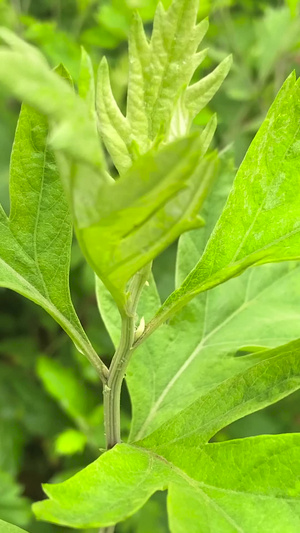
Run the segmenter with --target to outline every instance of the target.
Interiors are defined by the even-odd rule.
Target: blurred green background
[[[30,302],[11,292],[1,289],[0,322],[0,518],[25,527],[29,532],[54,533],[70,531],[65,528],[35,522],[30,510],[30,503],[43,497],[41,482],[63,480],[96,458],[104,444],[101,389],[94,371],[73,347],[66,336],[46,313]],[[300,72],[300,20],[297,1],[201,0],[198,20],[209,15],[211,25],[203,46],[209,46],[208,57],[196,73],[196,79],[209,72],[229,53],[233,53],[234,65],[228,78],[210,105],[196,117],[195,126],[205,124],[213,112],[217,111],[219,124],[214,145],[231,154],[231,168],[239,164],[284,79],[294,69]],[[126,99],[127,67],[127,37],[133,9],[138,8],[149,33],[157,0],[0,0],[0,24],[12,29],[42,50],[53,67],[63,61],[76,81],[79,71],[80,45],[84,46],[93,58],[95,69],[104,53],[108,58],[111,66],[113,90],[120,105],[124,108]],[[98,351],[108,364],[112,354],[112,345],[99,316],[94,293],[93,274],[83,261],[78,248],[74,242],[72,259],[71,288],[75,306],[87,332]],[[262,433],[300,431],[299,409],[300,394],[294,394],[278,404],[236,423],[219,434],[217,440]],[[0,197],[5,209],[9,210],[8,185],[9,156],[20,105],[0,89]],[[134,517],[118,526],[117,533],[162,533],[168,531],[164,513],[165,495],[159,493]],[[155,275],[163,298],[172,290],[176,244],[155,261]],[[128,396],[124,390],[123,436],[128,432],[130,419],[130,404]],[[166,8],[171,0],[162,0]]]

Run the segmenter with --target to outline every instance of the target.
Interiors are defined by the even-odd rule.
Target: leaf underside
[[[160,3],[155,14],[152,36],[149,42],[146,36],[141,19],[138,14],[134,16],[129,38],[129,74],[126,118],[120,111],[111,90],[107,63],[104,58],[99,67],[97,90],[97,108],[101,135],[117,169],[122,175],[129,168],[136,157],[137,147],[139,153],[145,153],[156,142],[173,140],[188,133],[192,120],[214,95],[227,75],[231,64],[231,57],[226,58],[213,72],[200,81],[189,87],[193,74],[205,57],[206,52],[198,52],[199,46],[208,28],[207,19],[197,24],[198,0],[174,0],[166,12]]]

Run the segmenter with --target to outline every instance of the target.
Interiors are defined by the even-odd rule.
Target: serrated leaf
[[[292,263],[272,264],[247,271],[243,275],[198,296],[183,309],[169,323],[164,325],[140,345],[132,357],[126,375],[126,379],[131,398],[133,417],[131,431],[131,439],[140,439],[155,429],[217,384],[252,365],[252,360],[248,357],[236,357],[237,353],[245,347],[251,352],[258,347],[274,347],[299,338],[299,311],[298,296],[300,288],[300,265]],[[222,161],[223,173],[219,176],[211,194],[204,204],[202,212],[206,222],[205,227],[182,235],[179,241],[177,257],[176,282],[177,287],[192,269],[201,255],[214,225],[228,196],[233,178],[233,170],[230,162]],[[145,288],[139,310],[139,315],[147,318],[155,313],[160,303],[151,306],[149,314],[147,297],[149,290]],[[104,319],[108,324],[110,319],[104,309]],[[142,379],[147,374],[147,380]]]
[[[72,231],[71,218],[59,177],[53,153],[49,146],[49,136],[47,120],[31,108],[23,105],[18,124],[11,158],[10,181],[11,210],[9,219],[0,208],[0,285],[18,292],[44,308],[66,331],[81,352],[99,361],[83,330],[72,304],[68,280]]]
[[[27,533],[25,530],[18,527],[14,525],[4,521],[0,519],[0,533]]]
[[[300,253],[299,185],[300,165],[299,158],[300,136],[299,128],[300,110],[299,102],[300,82],[295,80],[295,74],[291,74],[282,87],[265,120],[249,149],[235,179],[234,185],[223,212],[208,243],[202,258],[180,287],[166,300],[151,327],[156,327],[161,321],[166,319],[196,295],[240,274],[251,266],[280,261],[299,259]]]
[[[223,81],[228,75],[232,62],[232,57],[228,56],[209,74],[198,82],[187,88],[185,96],[185,104],[188,110],[194,115],[198,114],[203,109],[216,93],[220,87]]]
[[[198,213],[215,173],[216,161],[215,153],[203,158],[213,128],[209,125],[201,136],[195,135],[182,139],[165,147],[158,152],[152,150],[138,159],[128,173],[109,186],[101,188],[101,194],[94,196],[94,207],[87,215],[87,220],[76,220],[77,237],[92,267],[108,288],[120,305],[124,305],[126,284],[135,273],[148,263],[179,236],[182,232],[194,227],[204,224]]]
[[[135,160],[137,148],[140,153],[146,153],[154,142],[173,139],[187,134],[193,119],[203,106],[212,98],[227,75],[231,64],[231,58],[227,58],[217,69],[203,80],[187,89],[195,71],[205,56],[205,52],[198,52],[198,48],[208,28],[207,19],[197,24],[198,0],[174,0],[166,12],[161,3],[158,4],[154,20],[152,36],[149,43],[145,34],[142,21],[138,14],[134,15],[129,38],[129,74],[126,117],[120,112],[111,90],[106,59],[101,63],[98,76],[97,105],[101,135],[116,167],[122,175]],[[181,127],[175,130],[174,124],[180,120]]]
[[[276,402],[300,388],[300,339],[274,349],[258,352],[249,356],[254,363],[251,367],[232,377],[227,379],[177,414],[146,438],[139,442],[143,447],[154,449],[179,442],[184,446],[204,444],[225,426],[247,415]]]
[[[300,436],[294,435],[265,436],[189,448],[178,446],[165,449],[165,456],[123,444],[117,446],[69,480],[58,485],[47,485],[43,488],[50,499],[33,505],[37,518],[59,524],[78,528],[108,526],[126,518],[138,510],[155,491],[169,488],[168,509],[170,529],[171,533],[182,533],[186,531],[204,533],[213,526],[216,531],[257,533],[263,524],[264,531],[294,533],[299,530],[299,473],[300,469],[299,458]]]

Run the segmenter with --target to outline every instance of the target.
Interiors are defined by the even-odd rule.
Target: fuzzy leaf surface
[[[195,70],[206,56],[205,52],[198,52],[198,48],[208,28],[207,19],[197,24],[198,0],[174,0],[166,12],[160,2],[155,13],[152,36],[149,42],[145,34],[142,21],[136,13],[134,17],[129,37],[129,75],[126,118],[122,113],[115,100],[111,89],[107,61],[103,60],[100,66],[98,76],[97,105],[101,134],[116,167],[122,175],[130,167],[136,156],[136,146],[141,154],[147,151],[159,136],[159,142],[173,140],[188,133],[193,118],[209,101],[214,95],[227,75],[231,64],[231,57],[227,58],[209,75],[201,81],[188,88]]]

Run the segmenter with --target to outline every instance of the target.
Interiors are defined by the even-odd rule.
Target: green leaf
[[[45,485],[44,490],[50,499],[33,505],[37,518],[59,524],[78,528],[108,526],[126,518],[139,509],[156,490],[169,489],[168,506],[170,529],[172,533],[192,532],[204,533],[213,527],[217,531],[254,533],[261,530],[279,533],[296,533],[299,528],[299,473],[300,469],[299,456],[300,436],[294,435],[264,436],[216,444],[186,448],[175,446],[166,449],[165,457],[152,452],[123,444],[117,446],[69,480],[58,485]]]
[[[93,67],[91,59],[83,47],[81,49],[81,60],[79,77],[78,82],[78,92],[80,97],[85,101],[90,112],[91,118],[96,121],[95,96],[95,83]]]
[[[120,341],[121,323],[121,317],[115,302],[109,292],[99,278],[96,276],[96,294],[99,311],[102,319],[116,349]],[[161,304],[154,279],[151,274],[148,281],[149,285],[145,286],[141,294],[137,311],[136,324],[144,317],[145,321],[150,320]]]
[[[21,496],[22,489],[7,472],[0,471],[0,515],[3,520],[13,521],[14,522],[21,526],[28,523],[31,514],[29,500]],[[0,532],[2,525],[0,520],[0,522]]]
[[[115,447],[112,451],[104,454],[96,461],[67,481],[56,485],[44,485],[43,489],[50,499],[45,501],[34,504],[33,509],[38,519],[79,528],[111,525],[126,518],[138,510],[156,490],[161,490],[165,487],[168,468],[162,461],[155,461],[146,451],[122,444]]]
[[[120,110],[114,98],[110,83],[108,65],[104,57],[100,64],[98,72],[97,91],[97,111],[99,119],[99,126],[102,138],[117,169],[122,173],[129,169],[132,163],[133,155],[130,155],[129,149],[131,142],[131,137],[130,126],[127,122],[126,119]]]
[[[2,397],[5,396],[5,391],[1,391],[0,410],[0,432],[1,436],[0,443],[0,470],[11,474],[12,475],[17,475],[19,471],[25,439],[24,430],[20,425],[16,423],[15,419],[8,418],[4,418],[4,414],[7,409],[7,404],[3,405]],[[10,410],[12,407],[10,404]]]
[[[20,529],[20,528],[14,525],[4,521],[0,519],[0,533],[27,533],[24,529]]]
[[[264,122],[249,149],[235,179],[234,185],[223,212],[208,243],[202,258],[180,287],[165,302],[150,327],[155,327],[184,305],[197,294],[213,287],[245,271],[248,267],[266,263],[297,259],[300,257],[299,191],[300,162],[299,157],[300,140],[299,123],[300,116],[299,95],[299,80],[295,82],[295,74],[291,74],[281,89]]]
[[[188,88],[195,71],[205,56],[207,52],[198,52],[198,48],[208,28],[207,19],[196,25],[199,0],[174,0],[166,12],[161,3],[158,4],[154,20],[152,36],[149,43],[146,37],[141,18],[135,13],[129,37],[129,74],[126,118],[120,111],[111,90],[107,63],[105,59],[101,63],[98,76],[97,105],[101,134],[116,167],[121,174],[129,168],[136,157],[137,146],[140,154],[147,152],[154,142],[169,141],[188,133],[193,118],[214,95],[227,75],[231,64],[231,57],[227,58],[222,64],[203,80]]]
[[[249,270],[239,277],[197,296],[168,323],[164,325],[140,345],[132,357],[126,375],[132,406],[131,440],[144,437],[219,383],[252,365],[252,359],[248,357],[236,357],[237,353],[245,347],[251,347],[250,352],[255,351],[255,347],[274,347],[299,338],[299,311],[298,298],[300,279],[300,265],[292,263],[282,263]],[[177,258],[176,281],[177,287],[198,261],[229,192],[233,176],[233,170],[230,162],[222,161],[223,172],[201,211],[206,221],[205,227],[182,235],[179,241]],[[146,320],[157,311],[159,303],[151,304],[151,296],[145,288],[139,310],[139,316],[145,316]],[[110,309],[102,309],[105,322],[114,321],[114,315],[108,316]]]
[[[198,213],[214,175],[217,162],[215,153],[204,157],[215,126],[214,119],[200,136],[194,135],[182,139],[166,146],[158,152],[152,150],[137,160],[128,173],[109,185],[101,188],[99,195],[94,194],[93,209],[86,213],[88,220],[76,221],[77,236],[86,256],[94,270],[110,291],[119,305],[124,305],[126,284],[135,273],[147,264],[186,230],[204,225]]]
[[[224,381],[184,409],[139,443],[145,447],[154,449],[179,442],[184,446],[204,444],[221,429],[236,420],[276,402],[300,388],[300,340],[298,340],[271,350],[262,351],[246,357],[252,358],[253,366]]]
[[[93,121],[90,118],[86,104],[74,92],[68,83],[51,70],[43,56],[38,50],[27,44],[5,28],[0,28],[0,36],[10,48],[0,47],[0,75],[1,83],[17,98],[32,106],[38,111],[49,118],[51,126],[51,146],[57,150],[61,150],[77,161],[82,161],[97,168],[100,173],[104,169],[104,164],[98,138]],[[105,176],[101,177],[105,182]]]
[[[290,10],[291,16],[294,17],[296,16],[299,2],[299,0],[286,0],[286,4],[287,4]]]
[[[77,453],[82,453],[86,444],[87,439],[85,435],[81,432],[77,430],[73,429],[67,429],[58,435],[55,441],[55,452],[59,455],[67,455],[65,456],[73,455]]]
[[[81,427],[85,428],[87,424],[87,419],[96,405],[95,398],[91,391],[83,383],[76,374],[72,368],[63,367],[59,362],[44,356],[37,359],[37,373],[42,381],[45,388],[50,395],[56,399],[66,413]]]
[[[279,435],[249,438],[187,449],[175,446],[166,453],[166,458],[187,475],[186,483],[180,484],[170,483],[168,498],[168,509],[170,529],[173,533],[182,533],[187,530],[192,533],[203,533],[210,530],[231,533],[243,532],[254,533],[260,531],[279,533],[296,533],[300,526],[299,480],[296,473],[299,467],[299,435]]]
[[[83,330],[72,304],[68,282],[72,231],[71,218],[59,177],[53,153],[49,147],[49,136],[47,120],[31,108],[23,105],[18,124],[11,158],[10,185],[11,211],[8,219],[0,205],[0,285],[16,291],[43,307],[66,331],[80,351],[98,363],[98,357],[94,352]]]

